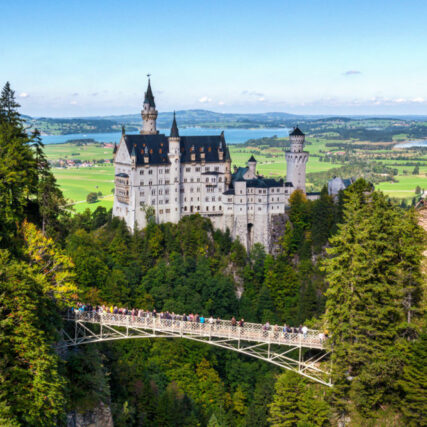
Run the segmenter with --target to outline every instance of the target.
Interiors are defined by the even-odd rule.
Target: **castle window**
[[[222,182],[222,177],[219,177],[219,182]]]
[[[262,199],[258,199],[258,202],[261,203],[262,201]]]
[[[215,206],[213,206],[213,211],[215,211]]]
[[[200,172],[200,167],[196,167],[195,170],[196,172]]]
[[[197,180],[197,182],[200,182],[200,177],[198,177]]]
[[[163,214],[163,209],[160,209],[159,212],[161,214]]]
[[[195,180],[192,178],[190,178],[190,181],[193,182]]]
[[[222,210],[222,206],[220,204],[219,209],[221,212]]]
[[[205,172],[209,172],[210,170],[210,168],[209,167],[205,167]]]
[[[217,167],[219,166],[215,167],[215,171],[219,171],[219,167]]]
[[[209,211],[209,206],[207,206],[206,209],[206,211]]]
[[[153,189],[151,194],[154,195],[156,194],[155,189]]]
[[[259,206],[258,211],[261,211],[261,207],[260,208]]]
[[[144,186],[144,181],[140,181],[140,186]]]
[[[166,209],[166,213],[170,213],[170,209]]]
[[[144,175],[144,170],[140,170],[140,175]]]
[[[232,202],[232,198],[228,198],[228,202]]]
[[[150,179],[149,184],[150,187],[152,185],[152,181]]]
[[[170,171],[168,167],[166,170],[165,168],[165,174],[168,174]]]
[[[161,195],[163,194],[162,188],[161,190],[160,188],[158,194]]]
[[[163,172],[163,170],[161,169],[159,169],[159,174],[162,174]]]
[[[169,189],[166,189],[165,192],[166,195],[170,194],[169,193]]]
[[[187,181],[187,178],[184,178],[184,183],[188,182]]]
[[[215,201],[215,197],[213,195],[212,199],[213,203]]]
[[[170,180],[166,179],[168,180],[165,180],[165,184],[168,185],[170,184]]]
[[[151,168],[148,172],[148,174],[152,175],[153,174],[153,170]]]
[[[191,170],[190,166],[189,168],[188,166],[185,170],[186,172],[190,172]]]

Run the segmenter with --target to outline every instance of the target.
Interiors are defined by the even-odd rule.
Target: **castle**
[[[170,222],[177,223],[183,216],[197,213],[211,220],[215,228],[225,231],[228,228],[233,238],[239,238],[241,243],[248,249],[255,243],[261,243],[269,252],[272,243],[271,237],[275,221],[284,215],[291,193],[298,188],[305,192],[306,163],[310,154],[304,150],[305,136],[297,126],[290,134],[291,148],[286,152],[287,172],[286,181],[265,178],[257,174],[257,162],[253,156],[247,161],[247,167],[231,168],[231,157],[223,134],[212,136],[180,136],[174,112],[170,135],[159,134],[156,128],[157,111],[149,79],[141,114],[143,123],[141,134],[127,135],[123,129],[120,144],[114,148],[115,188],[113,215],[124,219],[130,230],[145,228],[147,207],[151,207],[157,223]]]

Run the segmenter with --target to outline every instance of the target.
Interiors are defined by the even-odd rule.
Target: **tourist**
[[[302,328],[303,338],[305,339],[307,338],[308,328],[304,325]]]

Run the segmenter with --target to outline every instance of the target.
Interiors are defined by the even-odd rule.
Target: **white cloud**
[[[72,105],[77,105],[77,101],[74,100],[69,103]]]
[[[206,96],[204,96],[198,99],[200,100],[197,100],[201,103],[208,103],[212,102],[212,99]]]
[[[264,94],[259,92],[254,91],[244,90],[243,92],[242,90],[242,95],[244,95],[256,97],[264,97]]]
[[[426,100],[425,99],[421,97],[418,97],[411,100],[411,101],[415,103],[424,103]]]
[[[259,96],[258,101],[263,102],[265,101],[265,98],[264,97],[260,97]]]
[[[342,74],[345,76],[359,75],[363,73],[362,72],[358,70],[350,70],[346,71]]]
[[[23,92],[19,94],[19,97],[22,98],[27,98],[31,95],[27,94],[29,93]]]
[[[225,104],[225,102],[224,101],[220,101],[219,100],[218,105],[222,105],[221,106]]]
[[[405,103],[408,101],[404,98],[398,98],[393,101],[396,103]]]

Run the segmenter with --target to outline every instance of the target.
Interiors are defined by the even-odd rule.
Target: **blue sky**
[[[159,111],[199,108],[228,112],[257,112],[278,111],[312,114],[427,114],[427,0],[285,0],[271,1],[176,0],[82,1],[0,0],[0,85],[9,80],[16,91],[24,113],[39,116],[81,116],[135,113],[140,110],[146,83],[146,74],[151,72],[153,89]]]

